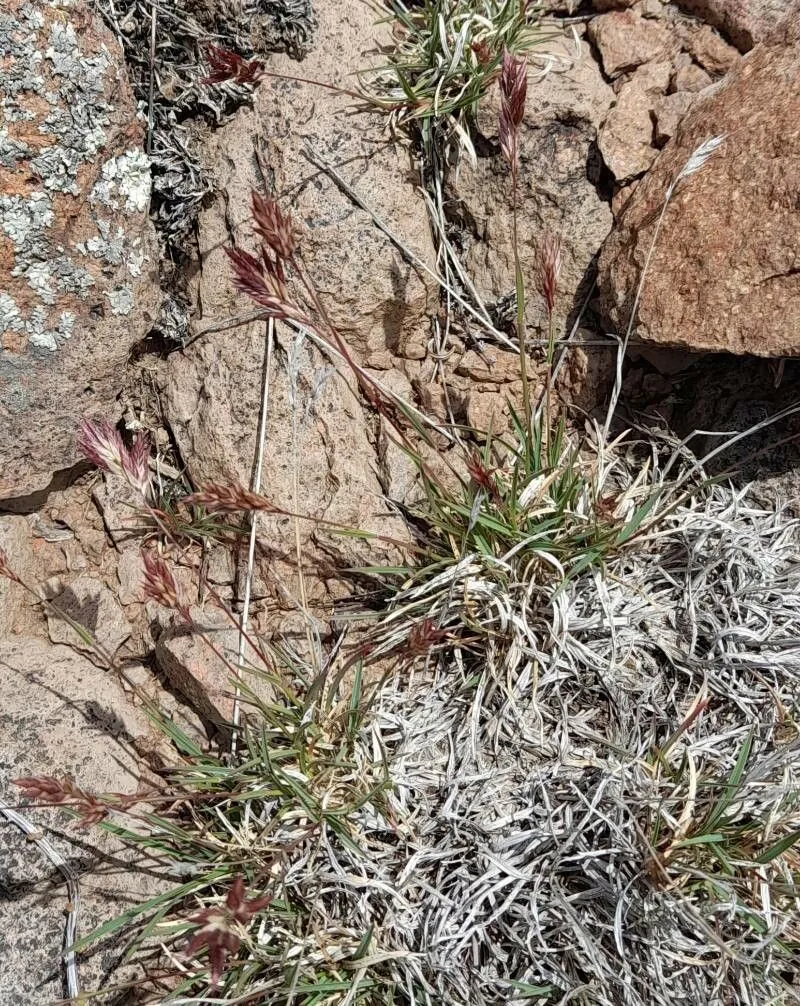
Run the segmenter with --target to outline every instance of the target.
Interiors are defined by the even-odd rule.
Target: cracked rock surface
[[[0,500],[43,489],[56,471],[74,465],[74,432],[81,416],[97,412],[110,413],[119,388],[120,370],[132,345],[145,336],[159,307],[154,233],[148,217],[150,170],[121,56],[111,35],[83,4],[62,0],[9,0],[0,16],[0,274],[4,278],[0,291]]]
[[[599,284],[605,311],[613,324],[624,328],[668,187],[686,164],[694,150],[710,138],[725,133],[725,142],[699,171],[680,185],[665,215],[638,308],[638,337],[668,346],[708,352],[726,352],[770,357],[795,356],[800,349],[800,233],[797,228],[797,207],[800,203],[800,7],[796,1],[779,31],[741,60],[721,83],[701,94],[656,162],[631,197],[601,255]]]

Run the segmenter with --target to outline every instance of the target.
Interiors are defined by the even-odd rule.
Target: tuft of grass
[[[398,819],[418,821],[404,872],[398,861],[400,891],[411,905],[383,923],[393,943],[425,950],[425,1002],[454,1004],[524,1002],[523,988],[545,989],[543,1001],[608,1006],[666,1006],[672,1002],[795,1003],[796,968],[800,955],[798,855],[800,747],[797,694],[800,672],[797,522],[781,511],[760,510],[726,486],[703,483],[667,507],[597,566],[547,580],[533,561],[499,569],[472,553],[426,580],[403,584],[375,631],[405,656],[380,693],[370,724],[387,753],[393,785],[390,805]],[[424,655],[399,645],[424,614],[444,633]],[[664,463],[648,479],[658,485]]]
[[[526,620],[551,611],[570,582],[587,571],[601,573],[607,561],[634,547],[657,525],[670,502],[669,485],[648,478],[648,466],[643,460],[638,472],[630,466],[636,450],[622,438],[606,445],[596,425],[581,440],[569,435],[563,415],[551,429],[545,412],[538,411],[529,430],[514,413],[515,443],[488,439],[482,451],[467,457],[467,478],[454,485],[422,478],[426,496],[411,511],[421,552],[414,564],[392,570],[396,587],[390,611],[382,621],[378,650],[392,653],[417,622],[431,618],[451,643],[458,639],[471,639],[480,649],[490,642],[493,648],[525,647],[530,630]],[[375,576],[388,571],[374,569]]]
[[[134,811],[132,797],[121,813],[119,798],[106,809],[114,812],[101,825],[182,881],[158,897],[132,908],[76,942],[76,953],[116,932],[134,926],[138,944],[156,939],[172,962],[169,997],[152,1001],[201,1002],[209,996],[219,1002],[312,1003],[327,1001],[332,993],[350,993],[354,1002],[384,983],[381,975],[367,976],[358,962],[371,946],[370,931],[360,926],[355,906],[368,882],[369,864],[365,843],[365,819],[391,834],[392,826],[383,817],[387,784],[386,767],[358,742],[363,720],[361,675],[349,675],[349,688],[327,683],[293,655],[274,650],[275,672],[249,670],[272,685],[273,701],[263,701],[240,677],[236,681],[244,709],[236,758],[204,751],[171,722],[160,724],[182,755],[184,762],[169,772],[162,792],[141,798]],[[239,884],[238,902],[252,906],[238,916],[225,910]]]
[[[388,19],[384,7],[375,6],[391,24],[394,41],[384,64],[361,74],[366,95],[380,107],[392,107],[392,119],[399,126],[417,125],[426,148],[431,144],[434,130],[457,134],[459,145],[471,150],[469,131],[481,97],[499,74],[504,52],[527,53],[546,38],[541,23],[542,5],[520,0],[423,0],[419,3],[388,0]]]

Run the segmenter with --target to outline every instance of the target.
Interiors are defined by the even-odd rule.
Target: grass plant
[[[434,141],[434,133],[444,130],[458,137],[458,144],[471,150],[470,130],[480,99],[499,76],[505,53],[526,54],[547,37],[541,26],[542,5],[522,0],[424,0],[420,3],[391,0],[387,5],[374,5],[391,26],[394,42],[388,49],[386,62],[362,75],[367,95],[384,107],[387,101],[395,107],[391,115],[398,126],[406,127],[412,123],[418,126],[426,149]]]
[[[300,253],[292,219],[272,200],[256,193],[252,201],[256,248],[229,253],[237,287],[273,326],[284,326],[321,346],[416,468],[422,493],[409,513],[411,537],[397,565],[364,569],[386,599],[380,611],[363,612],[352,643],[338,622],[329,641],[313,633],[302,652],[252,639],[243,620],[240,660],[228,669],[242,711],[226,732],[236,743],[209,750],[153,711],[177,752],[161,787],[131,795],[87,793],[74,780],[27,777],[18,782],[31,800],[71,809],[84,824],[99,824],[165,866],[176,885],[78,940],[75,953],[129,926],[162,949],[162,965],[149,971],[150,1002],[184,1004],[490,1006],[529,1002],[586,1006],[671,1006],[674,1002],[789,1006],[800,984],[800,710],[800,527],[786,509],[756,507],[745,491],[704,478],[702,461],[662,434],[612,431],[613,419],[575,423],[560,410],[551,381],[538,403],[528,389],[506,434],[442,427],[386,388],[359,363],[330,320]],[[504,74],[504,143],[510,167],[524,103],[524,63],[503,51],[521,47],[534,10],[524,5],[426,2],[391,6],[405,31],[391,65],[410,115],[459,123],[492,73]],[[110,425],[88,423],[81,438],[84,455],[128,484],[163,543],[186,554],[194,546],[154,499],[145,442],[127,445]],[[258,486],[201,486],[178,507],[202,507],[203,521],[268,512],[314,520],[314,515],[281,512]],[[147,552],[145,592],[185,621],[191,617],[166,561]],[[551,312],[558,278],[556,243],[551,241],[537,282]],[[524,278],[518,268],[519,346],[525,360]],[[674,184],[700,169],[719,144],[701,149]],[[360,533],[319,522],[319,533]],[[238,57],[227,69],[240,76],[248,66]],[[18,578],[0,553],[0,575]],[[555,364],[551,323],[547,364]]]

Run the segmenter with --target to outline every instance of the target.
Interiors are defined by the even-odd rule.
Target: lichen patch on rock
[[[26,0],[11,0],[0,19],[0,212],[0,271],[3,281],[0,318],[0,499],[48,481],[53,470],[73,464],[73,432],[82,412],[116,397],[109,378],[118,373],[132,343],[147,334],[159,295],[151,277],[156,267],[155,242],[149,219],[150,163],[142,148],[143,134],[118,47],[111,35],[83,3],[61,0],[35,4]],[[72,393],[75,387],[92,389],[83,396]],[[13,417],[19,415],[26,428],[18,428]]]

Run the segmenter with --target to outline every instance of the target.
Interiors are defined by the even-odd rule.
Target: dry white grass
[[[292,850],[279,887],[284,903],[302,907],[302,921],[276,927],[274,915],[251,938],[249,952],[260,966],[259,984],[247,988],[270,1002],[282,1001],[287,964],[331,989],[324,1002],[387,1002],[387,982],[394,986],[394,1002],[455,1006],[488,1006],[527,1001],[605,1006],[671,1006],[675,1003],[760,1006],[798,1002],[798,858],[789,843],[800,827],[800,741],[796,711],[800,669],[800,527],[781,507],[768,511],[749,503],[746,491],[715,485],[698,488],[655,522],[652,531],[598,568],[558,584],[536,565],[492,564],[468,554],[439,579],[400,594],[383,620],[385,646],[399,641],[422,609],[464,641],[406,664],[383,686],[351,753],[353,768],[331,776],[320,801],[331,808],[379,778],[385,760],[387,792],[296,848],[303,814],[274,830],[268,807],[261,810],[270,848],[277,842]],[[480,647],[471,645],[464,621],[488,629]]]
[[[369,919],[380,919],[380,943],[410,952],[393,966],[402,985],[417,988],[417,1000],[451,1004],[502,1004],[514,998],[516,982],[553,986],[552,1001],[592,1004],[765,1003],[796,1001],[791,987],[793,963],[775,952],[782,939],[798,952],[795,880],[770,864],[750,872],[742,864],[728,877],[690,844],[678,851],[671,843],[691,837],[722,794],[748,735],[754,739],[743,777],[717,828],[729,835],[722,847],[736,858],[734,835],[749,835],[761,851],[800,826],[797,798],[800,746],[792,715],[800,676],[797,524],[780,512],[770,513],[748,505],[745,495],[717,486],[675,512],[646,544],[608,564],[607,574],[589,573],[569,583],[547,607],[537,603],[525,619],[503,619],[516,643],[487,652],[484,667],[464,652],[444,653],[408,682],[399,676],[383,693],[372,729],[391,755],[394,813],[407,827],[407,839],[373,868],[398,894],[394,903],[369,905]],[[468,573],[465,559],[455,597],[469,596],[477,617],[493,618],[491,590]],[[667,752],[662,765],[655,754],[679,728],[699,695],[708,697],[708,707]],[[657,824],[661,837],[657,858],[652,845]]]

